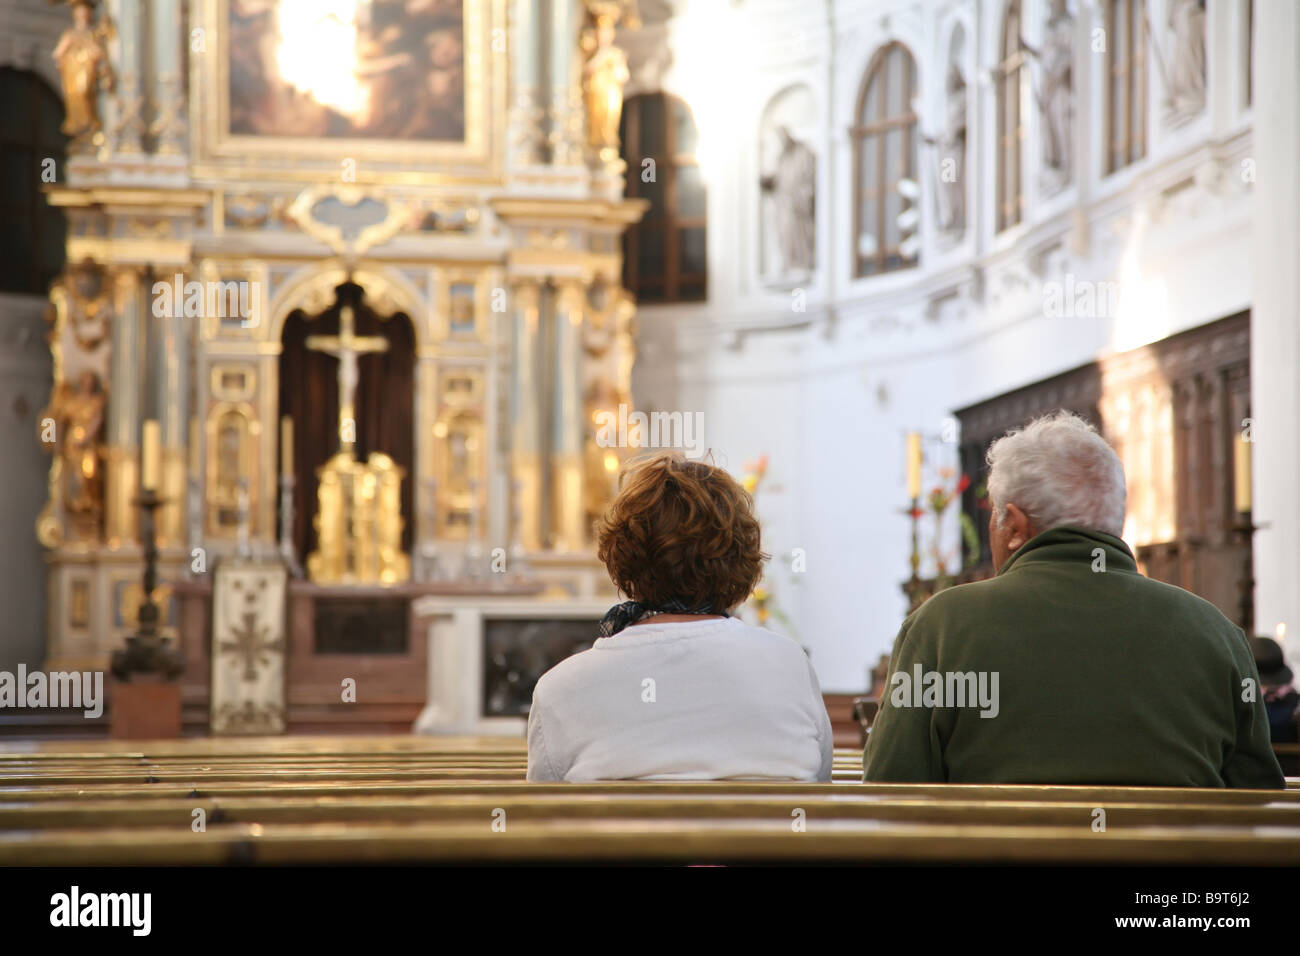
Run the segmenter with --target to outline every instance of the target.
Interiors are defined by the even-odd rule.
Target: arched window
[[[64,115],[62,101],[36,73],[0,67],[0,74],[0,158],[0,292],[44,295],[64,266],[66,227],[63,212],[49,205],[42,189],[42,174],[49,168],[60,183],[65,180],[66,137],[60,130]]]
[[[996,216],[997,232],[1020,223],[1023,215],[1024,203],[1022,176],[1022,148],[1024,137],[1022,103],[1027,77],[1027,59],[1021,40],[1022,17],[1020,0],[1011,0],[1006,9],[1002,35],[1001,58],[997,68],[997,126],[998,134],[997,163]]]
[[[1106,56],[1107,108],[1107,143],[1106,172],[1114,172],[1145,156],[1147,111],[1146,40],[1146,13],[1144,0],[1106,0],[1106,29],[1108,40]]]
[[[630,97],[624,104],[620,128],[621,154],[627,165],[627,196],[649,199],[650,207],[641,221],[624,232],[623,284],[641,303],[703,301],[707,295],[707,267],[706,248],[707,226],[706,189],[696,155],[698,133],[690,110],[681,100],[658,92]]]
[[[899,187],[905,180],[914,190],[917,179],[918,130],[913,101],[917,93],[917,70],[912,56],[901,43],[892,42],[875,53],[858,101],[856,125],[851,129],[854,169],[854,193],[855,277],[865,277],[912,266],[916,263],[915,227],[898,221],[916,195],[907,198],[908,186]]]

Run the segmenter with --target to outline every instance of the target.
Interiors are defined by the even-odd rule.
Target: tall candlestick
[[[197,417],[191,417],[189,424],[189,471],[191,476],[197,476],[201,470],[199,450],[199,423]]]
[[[241,476],[238,480],[237,489],[237,553],[240,558],[245,560],[251,558],[250,526],[251,512],[250,506],[249,483],[247,478]]]
[[[294,472],[293,465],[293,423],[291,417],[285,415],[281,420],[280,434],[281,454],[281,475],[286,476],[292,476]]]
[[[142,444],[141,489],[154,490],[158,489],[161,468],[160,426],[158,420],[148,420],[143,423]]]
[[[470,500],[469,523],[468,535],[465,556],[465,577],[476,580],[480,575],[481,544],[480,540],[481,528],[481,520],[479,494],[479,481],[472,477],[469,481]]]
[[[511,480],[510,487],[509,511],[510,517],[509,556],[511,573],[516,577],[522,577],[525,567],[525,550],[522,537],[522,492],[523,484],[519,479]]]
[[[907,436],[907,469],[908,497],[915,500],[921,496],[922,449],[921,436],[919,432],[909,432]]]

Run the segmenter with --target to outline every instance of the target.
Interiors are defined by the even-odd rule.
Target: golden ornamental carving
[[[48,407],[38,416],[39,440],[53,457],[48,476],[48,498],[36,521],[37,538],[46,548],[97,543],[102,538],[104,522],[105,461],[104,424],[107,399],[106,388],[110,324],[116,308],[114,284],[98,264],[87,262],[72,267],[52,285],[47,315],[54,384]]]
[[[350,450],[338,452],[318,471],[318,514],[314,520],[319,547],[307,557],[307,570],[310,580],[321,583],[370,583],[389,585],[404,582],[410,578],[410,559],[402,550],[401,482],[405,472],[388,456],[375,451],[364,463],[355,459]]]
[[[291,222],[287,215],[289,200],[284,196],[272,196],[241,193],[224,196],[224,224],[246,229],[260,228],[271,222]]]
[[[630,77],[626,54],[614,44],[615,30],[621,18],[628,27],[634,28],[640,25],[633,3],[628,0],[586,0],[587,24],[579,42],[586,57],[582,73],[587,125],[586,136],[587,145],[598,151],[601,161],[607,163],[618,158],[619,138],[618,134],[623,103],[623,90]]]
[[[418,291],[405,287],[398,278],[386,273],[382,266],[372,263],[353,270],[335,267],[319,269],[304,277],[290,282],[277,291],[267,313],[271,319],[263,324],[264,334],[277,337],[285,319],[292,311],[301,311],[309,317],[321,315],[335,304],[338,287],[349,280],[361,287],[365,299],[383,321],[399,311],[409,316],[419,334],[428,308]]]
[[[146,219],[142,218],[133,218],[127,221],[126,233],[129,237],[136,238],[159,239],[170,238],[173,234],[173,224],[172,220],[165,218]]]
[[[107,339],[114,310],[114,288],[106,279],[104,270],[90,261],[69,268],[64,280],[56,282],[51,291],[51,300],[56,310],[60,310],[64,319],[63,326],[71,333],[76,344],[86,353],[94,351]]]
[[[353,263],[369,250],[387,242],[410,225],[414,214],[409,204],[388,199],[376,193],[350,186],[310,187],[301,192],[288,209],[286,215],[309,236],[327,246],[348,263]],[[386,212],[381,220],[361,228],[353,238],[349,239],[343,226],[318,220],[316,216],[320,204],[329,199],[337,200],[342,207],[354,210],[364,201],[380,204]]]
[[[415,209],[411,215],[410,228],[416,231],[439,233],[472,233],[481,221],[480,211],[472,205],[453,206],[431,205]]]
[[[103,434],[107,395],[94,371],[83,370],[74,382],[61,381],[55,385],[50,404],[41,415],[42,439],[55,455],[50,482],[51,497],[37,524],[38,537],[51,548],[66,542],[88,543],[97,542],[101,535],[104,494],[104,451]]]
[[[71,152],[89,152],[101,146],[104,140],[98,102],[99,92],[113,90],[115,81],[107,46],[116,35],[113,23],[106,13],[95,22],[93,3],[80,0],[72,4],[73,25],[63,32],[53,52],[53,58],[58,66],[65,102],[65,118],[60,130],[71,137]]]

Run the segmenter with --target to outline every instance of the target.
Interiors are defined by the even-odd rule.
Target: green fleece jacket
[[[889,678],[864,756],[864,780],[890,782],[1019,783],[1281,788],[1285,782],[1273,751],[1256,668],[1244,634],[1209,603],[1181,589],[1142,576],[1126,543],[1108,534],[1074,527],[1059,527],[1035,536],[1014,554],[993,578],[940,591],[904,621],[891,655]]]

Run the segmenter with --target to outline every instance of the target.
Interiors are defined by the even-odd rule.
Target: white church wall
[[[729,37],[723,48],[688,40],[674,47],[663,87],[696,108],[702,136],[731,144],[723,153],[709,152],[710,295],[708,303],[643,309],[636,385],[663,407],[704,410],[709,441],[733,472],[762,451],[772,458],[771,482],[784,490],[759,504],[772,548],[804,547],[808,569],[779,595],[828,690],[860,690],[878,655],[888,651],[906,605],[899,585],[910,573],[903,434],[915,428],[936,436],[951,411],[1095,360],[1240,311],[1252,301],[1251,114],[1244,101],[1244,16],[1239,5],[1209,0],[1209,85],[1206,111],[1178,129],[1164,129],[1158,80],[1151,80],[1147,157],[1111,175],[1103,175],[1104,56],[1093,47],[1101,6],[1072,2],[1076,31],[1073,181],[1053,197],[1042,192],[1039,111],[1027,108],[1024,158],[1025,222],[995,234],[996,98],[988,71],[999,61],[1004,2],[835,2],[824,7],[784,3],[692,4],[666,30],[670,44],[703,23]],[[852,151],[849,133],[868,64],[882,44],[899,39],[917,59],[922,131],[931,136],[941,118],[944,78],[957,27],[962,29],[968,98],[966,230],[956,242],[937,236],[933,177],[922,147],[922,252],[919,267],[860,280],[852,277]],[[818,266],[802,314],[755,281],[761,215],[757,185],[758,128],[772,94],[806,83],[825,113],[818,153]],[[1042,43],[1048,5],[1026,1],[1024,35],[1036,47]],[[1160,43],[1168,45],[1162,4],[1149,14]],[[780,54],[809,41],[815,47],[807,58]],[[947,544],[956,547],[955,516],[946,530]],[[744,44],[773,59],[743,56]],[[690,78],[710,75],[705,93]]]

